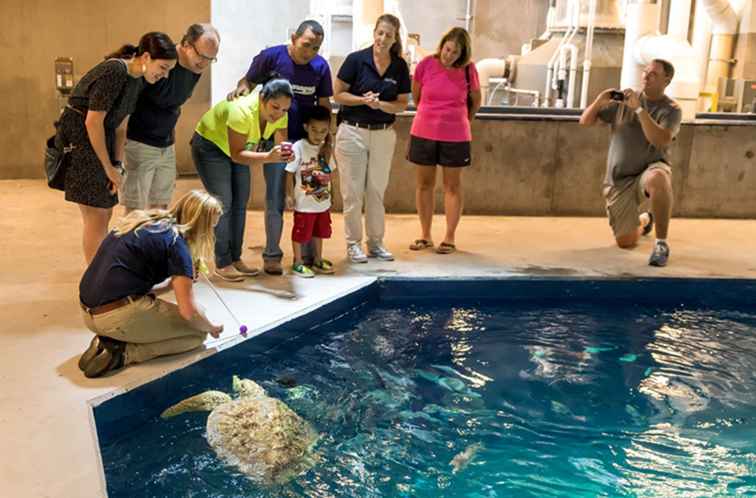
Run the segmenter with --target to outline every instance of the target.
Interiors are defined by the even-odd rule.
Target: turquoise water
[[[258,488],[238,472],[219,461],[204,438],[206,414],[189,414],[166,421],[155,418],[102,448],[110,497],[367,497],[390,496],[435,497],[589,497],[598,496],[677,497],[756,496],[756,314],[731,311],[656,309],[629,307],[489,305],[473,306],[438,303],[431,305],[362,307],[275,350],[250,356],[245,367],[196,379],[192,393],[214,388],[230,392],[231,374],[252,378],[314,425],[321,436],[317,449],[321,462],[284,486],[271,489]],[[297,387],[284,387],[280,379],[296,380]]]

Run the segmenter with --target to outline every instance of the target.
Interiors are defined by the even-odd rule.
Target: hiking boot
[[[273,275],[283,275],[283,269],[280,260],[265,260],[264,263],[263,269],[266,274]]]
[[[81,356],[78,362],[78,367],[81,371],[85,371],[87,366],[95,356],[102,352],[104,348],[102,344],[99,339],[99,336],[95,335],[91,341],[87,349]]]
[[[649,259],[649,265],[651,266],[662,267],[666,266],[669,257],[670,251],[669,247],[666,242],[656,242],[652,253]]]
[[[347,250],[347,256],[352,263],[367,263],[367,257],[361,248],[359,244],[349,244]]]
[[[230,282],[240,282],[244,280],[245,276],[237,271],[232,265],[230,265],[223,268],[216,268],[214,272],[215,276],[225,281]]]
[[[368,247],[368,257],[376,258],[382,261],[394,261],[394,255],[383,246],[379,244],[377,245]]]
[[[239,273],[245,276],[249,277],[253,277],[258,275],[260,271],[259,269],[254,267],[250,267],[240,260],[233,262],[232,264],[233,268]]]
[[[102,351],[89,361],[84,371],[85,376],[89,378],[94,378],[99,377],[109,372],[123,368],[125,361],[125,353],[126,343],[105,336],[101,336],[100,341],[103,347]]]

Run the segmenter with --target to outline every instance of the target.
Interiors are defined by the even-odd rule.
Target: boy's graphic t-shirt
[[[294,144],[292,148],[295,159],[286,165],[286,171],[293,173],[296,181],[294,190],[295,200],[295,210],[299,212],[316,213],[327,211],[331,206],[331,173],[335,170],[335,166],[329,164],[319,156],[320,146],[310,144],[306,139],[301,139]]]

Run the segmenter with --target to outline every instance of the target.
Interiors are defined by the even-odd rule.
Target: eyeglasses
[[[189,43],[189,44],[193,49],[196,54],[205,61],[211,63],[216,63],[218,59],[216,58],[218,57],[209,57],[199,52],[195,45],[193,43]]]

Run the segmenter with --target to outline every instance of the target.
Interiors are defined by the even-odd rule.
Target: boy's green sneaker
[[[314,278],[315,274],[309,267],[303,264],[293,264],[292,267],[292,272],[296,275],[303,278]]]
[[[325,259],[321,259],[321,261],[317,262],[312,265],[312,270],[317,273],[326,274],[333,274],[334,272],[333,265],[331,261]]]

